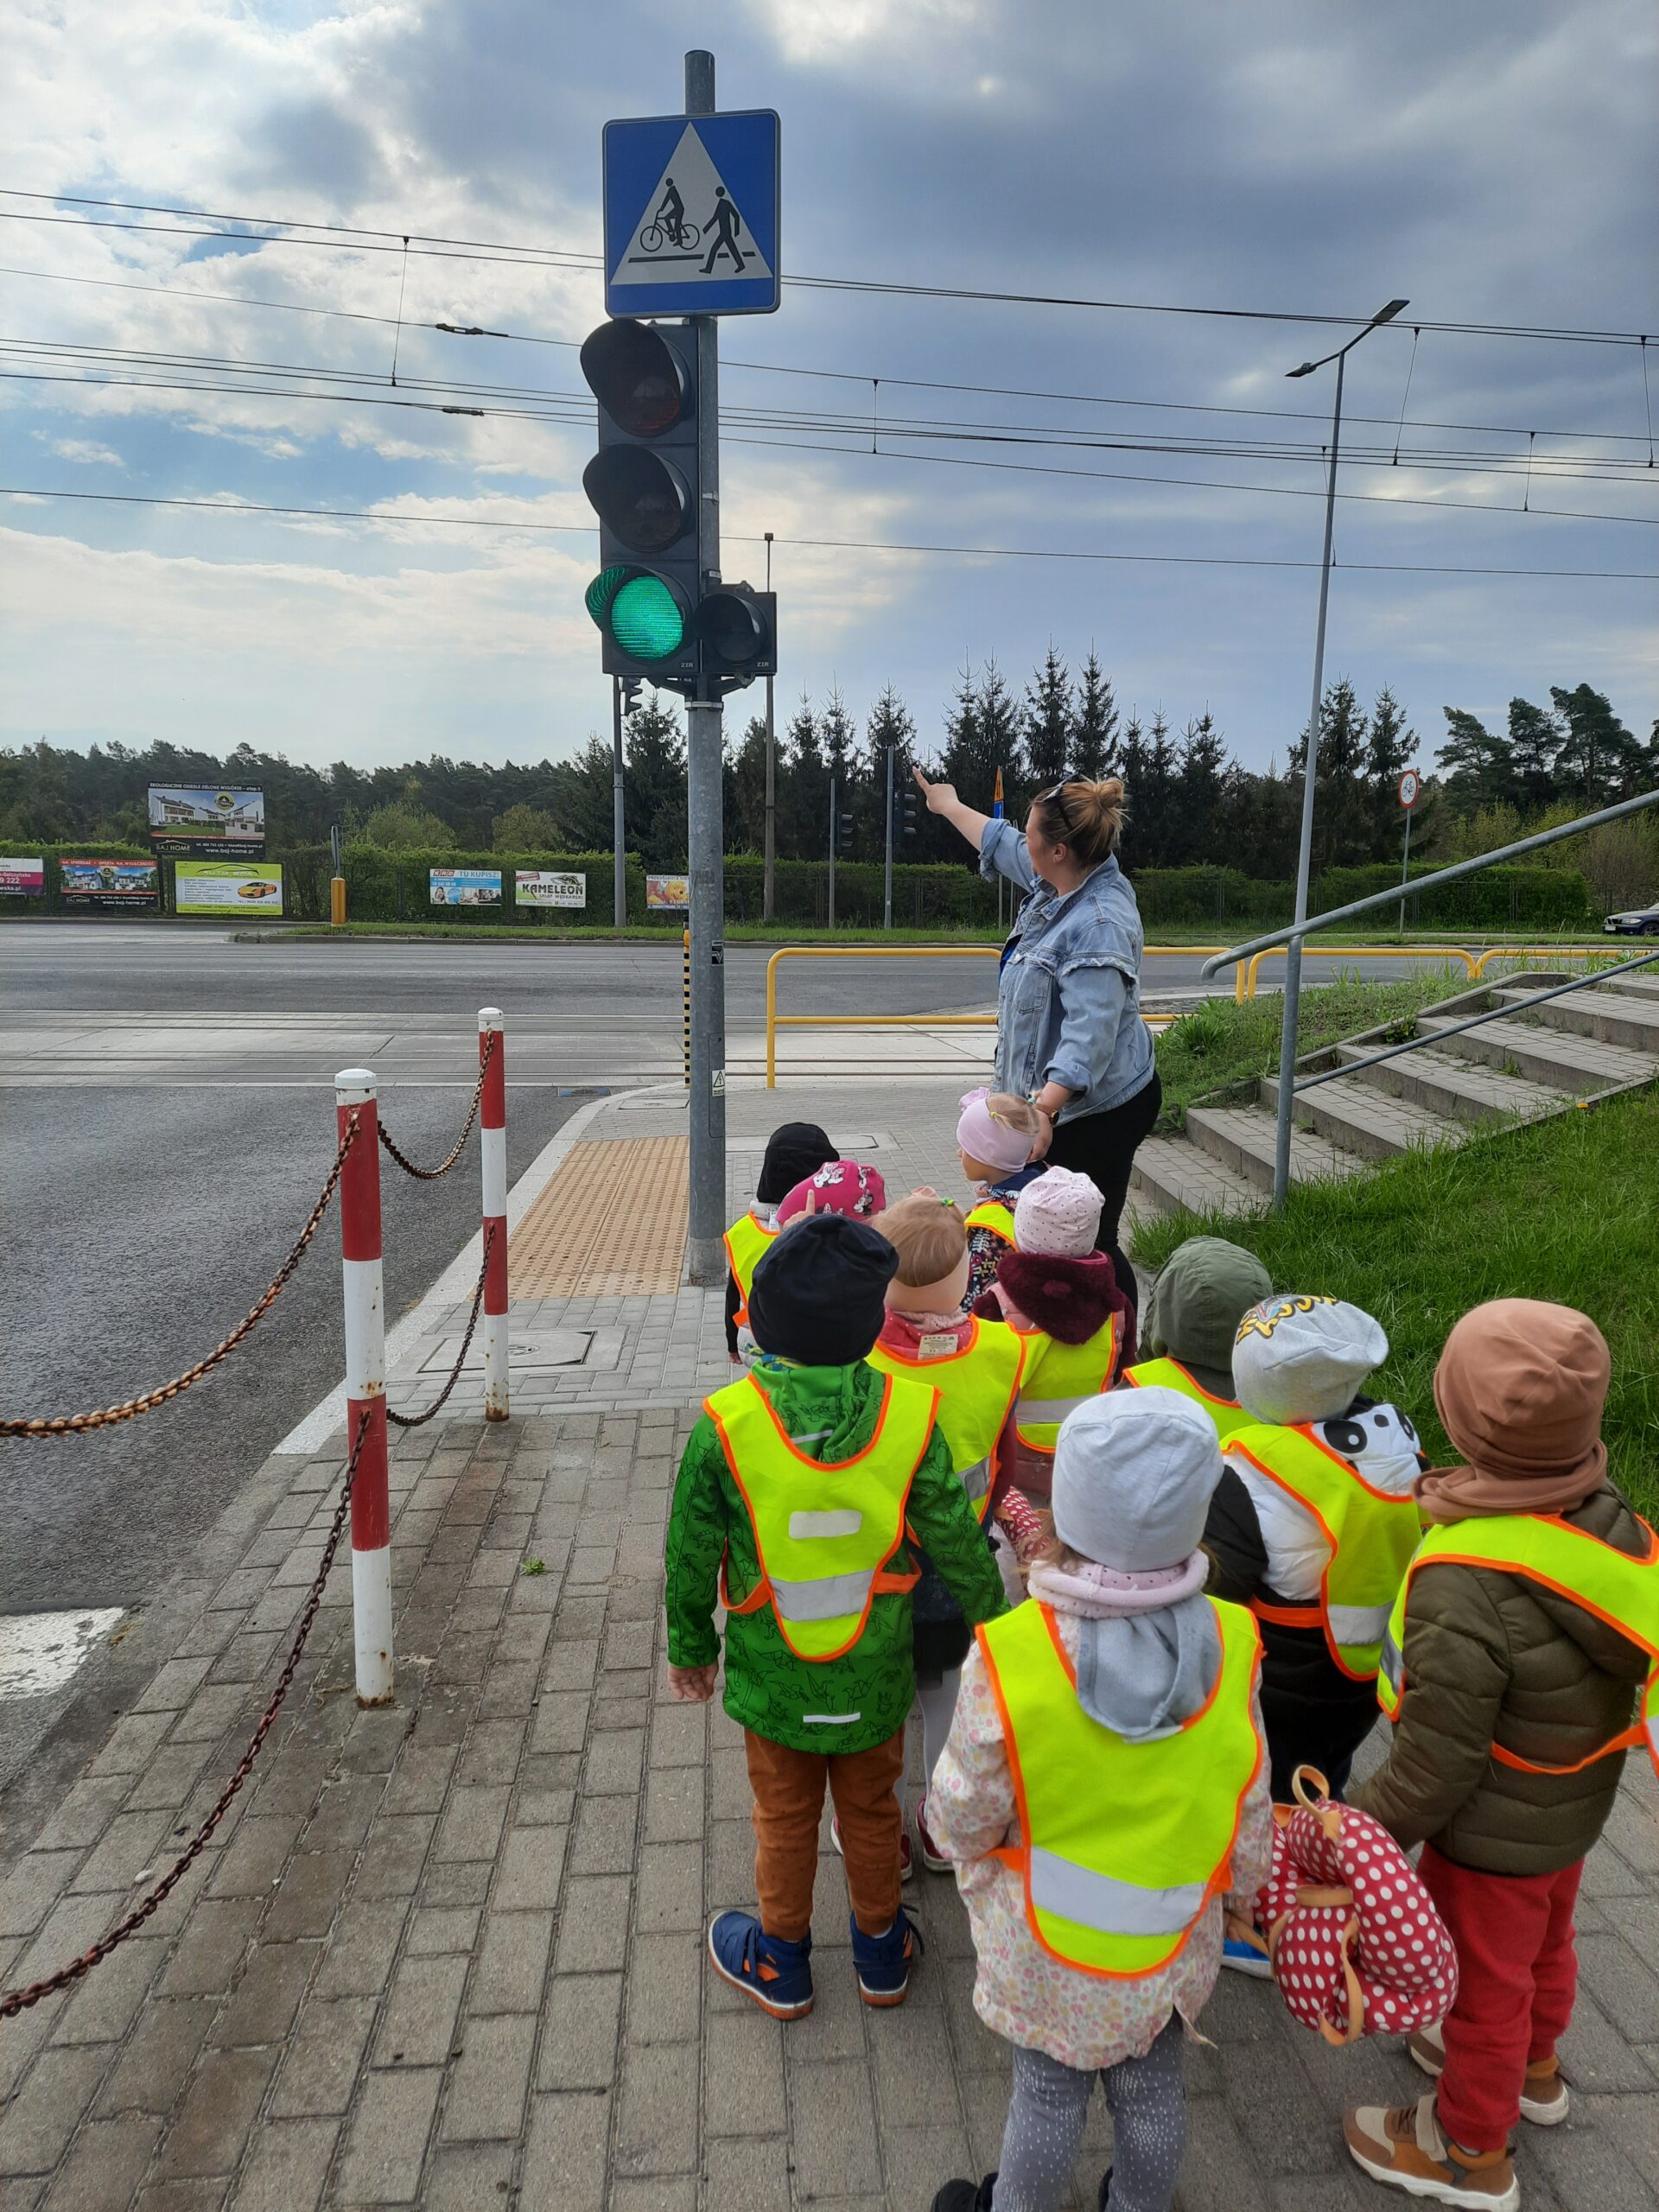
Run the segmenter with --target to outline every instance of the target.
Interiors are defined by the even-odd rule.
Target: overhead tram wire
[[[234,232],[171,232],[163,225],[111,225],[97,218],[53,215],[29,210],[0,210],[6,219],[83,224],[86,227],[148,230],[161,234],[201,235],[251,239],[264,232],[260,243],[298,245],[362,251],[411,252],[435,258],[476,257],[527,266],[601,269],[601,257],[562,248],[532,247],[431,234],[211,211],[0,187],[0,198],[26,200],[53,207],[100,207],[124,213],[170,215],[189,221],[236,225]],[[799,288],[862,294],[1239,321],[1364,327],[1367,318],[1336,314],[1102,299],[1081,296],[1014,292],[965,286],[924,285],[896,280],[799,275],[783,280]],[[1434,333],[1592,344],[1639,345],[1641,333],[1581,327],[1419,319],[1414,327]]]
[[[510,518],[427,516],[399,511],[352,510],[53,488],[0,486],[0,497],[24,500],[61,500],[197,510],[220,515],[248,514],[424,526],[489,529],[537,534],[588,534],[597,529],[597,523],[559,524]],[[774,533],[773,543],[808,550],[847,550],[957,557],[1305,570],[1319,566],[1314,560],[1255,556],[1191,556],[1046,547],[1029,548],[808,537]],[[1659,571],[1624,571],[1526,568],[1516,566],[1345,562],[1338,564],[1344,573],[1419,574],[1659,582]],[[727,532],[728,543],[760,544],[763,538],[753,534]]]
[[[1292,421],[1325,422],[1318,410],[1186,402],[1126,396],[979,384],[956,379],[908,378],[784,363],[748,361],[732,356],[723,365],[730,371],[866,385],[879,381],[896,388],[1001,397],[1026,398],[1069,404]],[[397,318],[359,310],[160,284],[148,284],[0,264],[0,274],[36,280],[159,295],[192,302],[205,302],[246,308],[300,314],[394,327]],[[441,322],[416,324],[405,318],[406,327],[454,336],[479,336],[511,343],[579,352],[581,341],[544,334]],[[1345,416],[1356,424],[1520,437],[1530,434],[1523,426],[1400,417]],[[1648,442],[1643,433],[1539,428],[1537,435],[1643,446]]]

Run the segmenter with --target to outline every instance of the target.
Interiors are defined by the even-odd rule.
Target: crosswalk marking
[[[65,1688],[95,1647],[123,1618],[122,1608],[103,1608],[54,1611],[0,1617],[0,1699],[22,1699],[44,1696]]]

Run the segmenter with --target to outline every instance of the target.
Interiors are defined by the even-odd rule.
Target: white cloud
[[[92,440],[74,438],[47,437],[36,431],[49,451],[62,459],[79,464],[100,465],[122,467],[125,465],[121,455],[110,446]]]

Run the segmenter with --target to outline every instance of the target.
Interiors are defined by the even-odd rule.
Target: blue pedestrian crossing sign
[[[767,110],[610,121],[603,129],[603,166],[606,309],[613,316],[667,316],[773,312],[779,305],[780,128],[777,112]]]

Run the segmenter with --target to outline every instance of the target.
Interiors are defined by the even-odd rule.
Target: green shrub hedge
[[[411,922],[441,917],[448,923],[507,924],[545,931],[613,925],[611,853],[397,852],[359,842],[345,849],[349,917],[355,922]],[[1553,868],[1503,864],[1425,897],[1410,898],[1410,925],[1431,929],[1580,929],[1598,924],[1600,912],[1582,874]],[[1230,925],[1285,921],[1293,909],[1289,883],[1254,880],[1235,868],[1203,866],[1136,871],[1132,879],[1148,935],[1165,924]],[[998,890],[964,864],[894,865],[893,919],[901,927],[954,929],[995,926],[998,915]],[[326,844],[271,849],[268,858],[283,867],[286,918],[327,921],[332,858]],[[144,846],[87,843],[42,846],[23,839],[20,847],[43,854],[46,888],[42,899],[0,899],[0,920],[86,910],[60,898],[58,863],[67,858],[150,858]],[[828,920],[828,863],[780,860],[776,866],[775,918],[782,925],[823,925]],[[884,873],[879,863],[843,862],[836,870],[836,921],[852,929],[878,929],[883,921]],[[429,869],[435,866],[500,869],[505,895],[500,907],[432,907],[429,899]],[[518,868],[585,873],[588,899],[585,911],[515,906],[512,876]],[[1391,863],[1329,869],[1313,887],[1315,912],[1392,887],[1399,881]],[[740,852],[724,859],[727,919],[757,923],[762,918],[764,863],[759,855]],[[679,914],[646,911],[645,862],[632,853],[626,861],[628,920],[675,932],[683,925]],[[174,861],[159,861],[162,912],[175,911]]]

